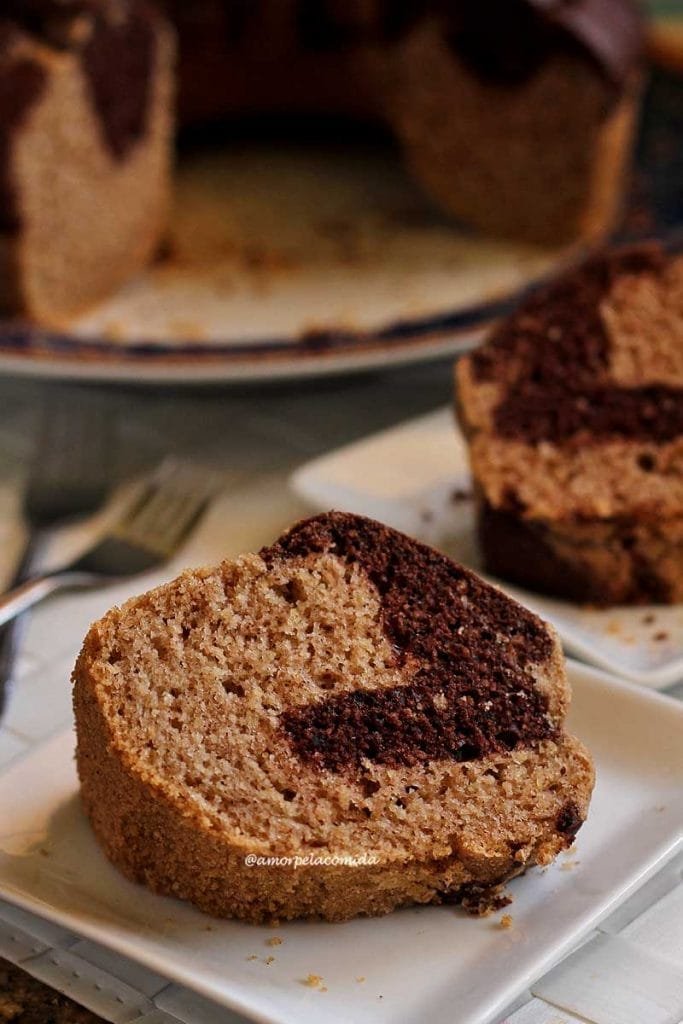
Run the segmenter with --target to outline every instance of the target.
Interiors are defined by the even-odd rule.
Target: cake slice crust
[[[260,554],[190,573],[115,610],[91,628],[74,672],[79,771],[85,809],[109,858],[131,878],[191,901],[211,913],[254,920],[321,915],[331,920],[390,911],[398,905],[460,899],[472,885],[496,885],[534,863],[546,863],[570,842],[586,815],[594,776],[590,756],[562,727],[569,696],[558,639],[540,620],[438,553],[361,517],[331,514],[306,521]],[[254,871],[245,857],[278,859]]]

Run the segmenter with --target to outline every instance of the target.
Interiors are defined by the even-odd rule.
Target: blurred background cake
[[[683,256],[667,256],[659,246],[643,244],[598,256],[532,296],[494,330],[484,346],[457,364],[459,418],[468,437],[479,510],[479,536],[486,568],[495,575],[542,592],[600,605],[683,601]]]
[[[107,295],[148,261],[163,238],[173,143],[174,85],[177,89],[181,124],[189,125],[260,114],[341,114],[390,127],[419,183],[458,221],[488,233],[545,243],[600,239],[613,227],[620,205],[637,110],[644,31],[636,0],[461,0],[426,0],[409,4],[362,0],[259,0],[198,0],[190,5],[171,0],[160,10],[143,0],[9,0],[0,19],[0,304],[5,311],[56,324]],[[177,72],[173,70],[174,36],[180,46]]]
[[[55,322],[103,298],[146,264],[158,245],[166,224],[171,169],[174,37],[165,19],[146,3],[121,1],[9,0],[0,19],[0,308],[27,313],[38,321]]]

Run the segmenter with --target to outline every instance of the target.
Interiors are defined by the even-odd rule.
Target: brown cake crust
[[[520,714],[518,735],[496,750],[461,748],[478,740],[466,728],[431,760],[410,756],[399,743],[388,760],[365,749],[359,760],[341,723],[328,722],[322,758],[301,747],[291,719],[354,694],[379,696],[425,672],[422,656],[389,639],[379,587],[370,581],[360,547],[381,535],[396,572],[409,540],[359,517],[331,514],[302,524],[260,555],[189,574],[115,610],[90,629],[74,672],[74,700],[78,737],[77,761],[85,810],[105,853],[127,876],[158,891],[188,899],[212,914],[255,920],[316,916],[338,921],[359,914],[380,914],[405,904],[460,900],[475,886],[495,886],[535,863],[545,864],[570,843],[586,815],[593,782],[592,761],[580,743],[561,730],[569,696],[558,639],[538,619],[433,551],[430,558],[464,588],[451,593],[451,604],[465,610],[472,595],[489,596],[494,605],[481,607],[483,633],[489,631],[490,662],[482,671],[508,675],[508,698],[523,705],[532,696],[546,708],[544,738]],[[486,702],[466,675],[459,681],[456,662],[451,685],[464,703]],[[300,858],[302,863],[249,865],[248,857]],[[452,697],[443,686],[432,694],[446,719]],[[361,863],[314,864],[310,857],[361,858]],[[419,702],[402,710],[422,731]],[[391,722],[377,722],[378,737],[393,741]],[[498,634],[496,607],[508,614]],[[443,644],[429,659],[449,657]],[[416,558],[430,551],[414,545]]]
[[[642,523],[632,520],[585,521],[563,525],[527,520],[484,503],[479,515],[479,539],[486,566],[498,577],[511,580],[530,589],[597,606],[624,604],[683,603],[683,518]]]
[[[683,260],[647,244],[598,257],[532,297],[497,329],[482,348],[459,364],[456,373],[459,417],[469,440],[470,456],[479,498],[479,532],[487,569],[499,576],[547,593],[596,604],[675,602],[683,600]]]

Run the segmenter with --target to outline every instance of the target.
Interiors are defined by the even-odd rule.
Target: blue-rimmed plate
[[[329,129],[325,140],[304,145],[294,140],[261,142],[249,137],[194,146],[179,162],[170,235],[165,257],[109,300],[76,321],[52,331],[15,323],[0,323],[0,372],[86,379],[168,384],[263,380],[355,372],[453,355],[475,344],[484,329],[527,288],[580,256],[576,248],[548,250],[482,237],[458,228],[425,198],[388,145],[370,140],[330,141]],[[666,235],[683,222],[683,79],[665,71],[655,72],[645,101],[633,188],[619,238]]]
[[[32,375],[155,382],[240,380],[328,374],[410,362],[455,353],[474,343],[480,332],[524,286],[553,271],[573,254],[483,238],[461,229],[439,214],[413,183],[394,152],[380,145],[291,144],[286,147],[252,142],[195,149],[180,160],[168,252],[156,264],[106,302],[69,324],[50,330],[13,323],[0,324],[0,370]]]

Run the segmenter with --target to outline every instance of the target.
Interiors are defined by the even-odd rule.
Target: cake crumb
[[[116,321],[111,321],[105,325],[102,333],[106,339],[113,342],[126,340],[128,336],[128,332],[125,325],[123,323]]]
[[[461,903],[462,908],[471,916],[480,917],[486,917],[499,910],[510,905],[513,901],[512,897],[497,887],[482,887],[473,885],[468,887],[468,891],[462,896]]]
[[[669,634],[665,631],[659,631],[653,635],[653,640],[656,642],[663,642],[669,640]]]
[[[500,920],[499,924],[502,929],[506,930],[511,928],[513,924],[513,920],[512,915],[508,914],[504,914]]]
[[[253,954],[246,957],[247,961],[255,961],[259,959],[257,954]]]
[[[365,976],[360,976],[356,977],[356,983],[361,983],[365,982],[366,979]]]
[[[653,613],[649,613],[644,615],[642,619],[643,624],[648,625],[652,625],[656,621],[656,617]]]
[[[268,966],[274,962],[275,962],[275,957],[271,955],[265,959],[264,963]]]
[[[455,504],[466,502],[471,500],[473,496],[472,491],[464,488],[455,488],[451,494],[451,501]]]
[[[319,975],[315,974],[308,974],[306,978],[302,982],[305,986],[313,988],[322,989],[323,977]]]
[[[274,936],[266,940],[266,945],[271,946],[277,946],[281,945],[283,941],[281,937],[277,936]]]

